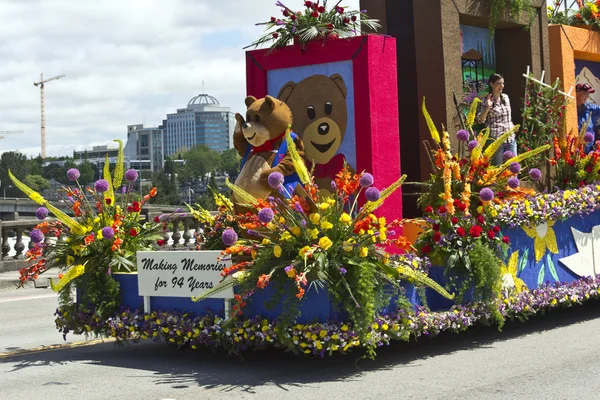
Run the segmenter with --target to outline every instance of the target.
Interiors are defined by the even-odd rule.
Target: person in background
[[[595,89],[588,83],[576,84],[576,98],[578,122],[578,128],[580,133],[585,124],[589,122],[586,129],[586,133],[589,132],[594,135],[593,141],[587,142],[586,140],[585,153],[587,154],[593,149],[596,141],[600,140],[600,107],[596,104],[587,101],[590,94],[594,93]]]
[[[504,85],[504,78],[499,74],[494,74],[489,77],[490,94],[484,99],[479,107],[478,121],[486,125],[490,130],[489,141],[490,143],[514,127],[511,116],[511,108],[508,95],[503,93]],[[493,165],[502,165],[505,153],[507,158],[511,158],[517,155],[517,150],[515,134],[514,132],[499,148],[490,160]]]

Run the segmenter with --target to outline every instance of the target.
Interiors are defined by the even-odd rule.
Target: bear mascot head
[[[278,194],[279,190],[269,186],[268,177],[275,172],[279,172],[284,179],[281,191],[282,196],[291,196],[299,180],[289,153],[285,139],[285,134],[288,128],[293,122],[291,109],[284,102],[270,96],[260,99],[250,96],[245,99],[247,109],[245,119],[241,114],[236,114],[236,127],[234,131],[234,147],[242,158],[240,172],[234,184],[257,198],[264,199],[273,194]],[[295,133],[291,132],[292,139],[300,156],[304,157],[304,146],[301,140]],[[234,203],[239,204],[243,203],[242,199],[238,199],[234,192]]]
[[[292,128],[301,138],[305,146],[305,157],[310,167],[314,167],[313,173],[315,180],[321,191],[331,192],[331,183],[337,173],[343,169],[345,158],[343,154],[337,153],[345,137],[348,115],[346,102],[347,90],[343,77],[339,74],[327,75],[313,75],[297,83],[291,81],[285,84],[279,92],[278,98],[288,104],[294,116]]]

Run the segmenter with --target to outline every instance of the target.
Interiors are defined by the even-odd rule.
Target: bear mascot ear
[[[292,81],[289,81],[281,88],[277,97],[279,99],[283,101],[283,102],[287,102],[296,85],[296,83]]]
[[[342,76],[339,74],[335,74],[330,76],[330,77],[339,88],[345,98],[347,94],[347,89],[344,81]]]
[[[246,96],[245,103],[247,107],[248,107],[258,100],[253,96],[248,96],[247,98]]]
[[[277,104],[276,103],[276,99],[271,96],[267,95],[265,98],[265,104],[267,104],[270,108],[271,110],[275,110]]]

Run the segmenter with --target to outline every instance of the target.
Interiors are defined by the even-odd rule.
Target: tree
[[[83,163],[80,164],[79,168],[81,176],[80,177],[79,182],[83,185],[85,185],[94,181],[95,171],[92,165],[87,158],[86,158]]]
[[[23,197],[19,189],[13,186],[8,174],[9,169],[13,173],[15,177],[21,180],[25,179],[28,173],[27,157],[18,151],[11,151],[5,152],[0,156],[0,184],[6,191],[7,196],[14,197]]]
[[[186,163],[187,172],[194,178],[204,178],[207,173],[218,169],[220,158],[219,154],[205,145],[199,145],[201,146],[196,146],[183,154],[183,157]]]
[[[24,183],[32,189],[38,192],[40,192],[44,190],[45,189],[49,189],[50,187],[50,182],[42,176],[40,175],[27,175],[23,181]]]
[[[149,201],[153,204],[161,204],[180,205],[180,199],[175,174],[167,175],[164,169],[154,174],[152,181],[152,186],[157,188],[157,195]]]
[[[229,176],[231,181],[235,181],[236,176],[239,172],[240,161],[240,157],[235,149],[231,149],[224,151],[220,154],[220,158],[219,169],[224,172]]]

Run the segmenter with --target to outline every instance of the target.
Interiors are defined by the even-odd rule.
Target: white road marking
[[[18,301],[29,300],[41,299],[48,298],[56,298],[58,294],[51,294],[47,295],[31,296],[23,297],[19,297],[4,299],[0,299],[0,303],[5,303]]]

